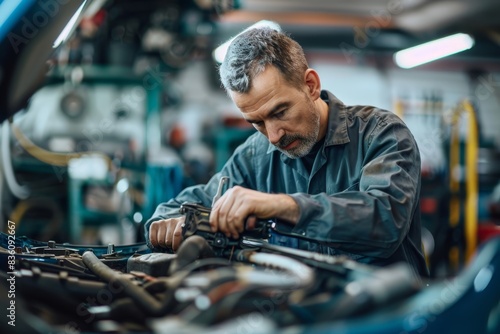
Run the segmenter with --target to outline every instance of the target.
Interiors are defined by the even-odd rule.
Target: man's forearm
[[[278,218],[288,222],[293,225],[295,225],[298,223],[300,216],[300,209],[298,205],[294,199],[290,196],[285,194],[278,194],[276,200],[276,207],[278,211],[276,214],[276,218]]]

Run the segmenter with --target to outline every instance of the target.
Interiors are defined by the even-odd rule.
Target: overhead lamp
[[[218,47],[213,51],[212,55],[215,61],[219,64],[223,62],[229,46],[235,38],[251,29],[257,28],[268,27],[277,31],[281,31],[281,27],[275,22],[267,20],[261,20],[248,27],[244,30],[224,43]]]
[[[403,50],[399,51],[394,54],[394,61],[399,67],[408,69],[417,66],[463,51],[470,49],[474,44],[474,40],[470,35],[462,33],[459,33],[452,35],[428,42]]]

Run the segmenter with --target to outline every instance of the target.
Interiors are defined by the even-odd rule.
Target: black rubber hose
[[[174,291],[167,291],[167,295],[163,303],[156,299],[141,287],[135,284],[123,274],[110,268],[97,258],[95,254],[90,251],[86,251],[82,256],[83,262],[91,271],[103,280],[110,283],[115,288],[113,289],[121,290],[143,309],[146,314],[153,316],[163,316],[169,311],[174,301]]]
[[[404,263],[393,264],[393,265],[375,270],[370,276],[357,280],[348,283],[344,289],[343,294],[337,298],[335,303],[329,307],[325,305],[322,309],[321,313],[316,315],[316,320],[320,321],[329,321],[338,319],[342,319],[376,309],[390,303],[405,298],[421,289],[421,284],[420,279],[415,276],[408,264]]]
[[[112,320],[123,322],[135,322],[143,324],[147,316],[142,308],[137,305],[131,298],[122,298],[115,301],[110,305],[110,311],[109,315]]]
[[[169,269],[169,273],[170,275],[199,259],[215,257],[215,254],[213,250],[206,240],[202,237],[197,235],[193,235],[184,240],[177,252],[177,257],[173,261]]]

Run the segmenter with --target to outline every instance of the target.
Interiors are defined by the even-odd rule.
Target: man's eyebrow
[[[268,112],[265,118],[267,118],[274,114],[275,113],[280,111],[281,109],[286,108],[290,105],[289,104],[288,102],[283,102],[278,104],[274,107]],[[254,123],[258,123],[259,121],[248,119],[246,119],[246,121],[253,124]]]

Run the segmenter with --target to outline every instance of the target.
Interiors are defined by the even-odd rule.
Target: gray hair
[[[251,89],[252,79],[265,70],[266,66],[271,65],[276,67],[288,83],[300,89],[304,82],[304,74],[308,67],[308,64],[302,48],[298,43],[282,32],[277,31],[271,28],[263,27],[248,30],[237,36],[230,45],[224,60],[219,68],[220,77],[222,84],[227,92],[232,91],[240,93],[246,93]]]

